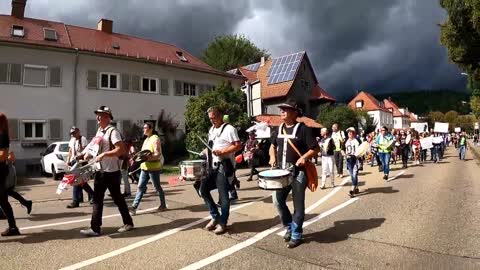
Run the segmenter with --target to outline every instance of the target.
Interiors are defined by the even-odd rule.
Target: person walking
[[[165,198],[165,194],[161,186],[160,179],[160,174],[162,167],[164,158],[163,157],[160,138],[158,136],[155,131],[152,123],[146,122],[143,127],[143,132],[146,137],[141,149],[142,150],[148,150],[152,153],[148,156],[147,161],[140,164],[141,171],[136,195],[131,208],[130,209],[130,213],[132,216],[136,215],[137,209],[146,191],[149,180],[152,180],[153,183],[159,198],[160,205],[158,206],[157,211],[165,211],[167,207]]]
[[[250,169],[250,175],[247,181],[252,181],[253,174],[254,175],[258,174],[256,167],[258,158],[257,155],[257,151],[259,150],[259,146],[256,137],[255,131],[251,131],[249,134],[249,138],[246,143],[245,145],[244,152],[244,158],[247,162]]]
[[[460,160],[465,160],[465,158],[467,147],[467,140],[466,136],[465,131],[462,131],[462,132],[459,138],[459,156]]]
[[[320,146],[321,158],[322,176],[322,180],[320,188],[325,189],[326,178],[330,176],[331,178],[331,188],[335,187],[335,183],[334,160],[334,152],[335,146],[333,140],[329,135],[327,128],[321,128],[321,138],[319,146]]]
[[[127,153],[119,131],[110,124],[113,119],[113,115],[110,108],[106,106],[100,106],[95,112],[99,128],[95,136],[92,141],[78,158],[82,158],[86,160],[93,157],[98,164],[99,170],[95,173],[94,186],[94,199],[93,210],[90,229],[81,230],[80,233],[86,236],[99,236],[101,232],[103,210],[105,193],[108,188],[114,202],[117,206],[122,218],[123,226],[118,229],[119,234],[133,229],[134,225],[127,206],[125,199],[122,195],[120,190],[121,178],[119,157]]]
[[[384,174],[383,178],[384,180],[388,180],[388,178],[390,170],[390,160],[392,148],[394,141],[394,140],[393,136],[389,133],[388,134],[388,129],[385,125],[380,129],[380,133],[376,141],[378,148],[378,154],[380,158],[382,165],[382,169]]]
[[[332,125],[332,135],[331,137],[334,141],[335,146],[334,155],[335,165],[337,169],[337,177],[342,178],[343,176],[343,161],[344,163],[342,152],[344,145],[345,139],[345,135],[343,131],[339,130],[339,126],[337,122]]]
[[[349,192],[350,197],[354,197],[354,195],[359,193],[358,184],[358,175],[360,164],[359,158],[355,154],[357,150],[360,145],[358,138],[356,138],[356,133],[355,128],[349,127],[347,130],[347,134],[348,138],[345,144],[345,153],[347,169],[351,178],[352,186],[351,184],[351,189]]]
[[[8,228],[0,234],[3,236],[11,236],[20,235],[20,232],[17,226],[12,208],[8,200],[8,192],[6,182],[9,171],[8,164],[8,157],[10,144],[9,135],[8,119],[4,113],[0,113],[0,206],[2,210],[8,221]]]

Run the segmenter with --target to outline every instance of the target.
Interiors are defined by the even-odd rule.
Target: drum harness
[[[282,130],[284,130],[284,125],[286,124],[282,123],[279,127],[278,134],[277,138],[283,139],[282,159],[281,169],[286,170],[291,168],[292,166],[287,167],[286,156],[288,144],[288,140],[296,138],[296,134],[300,123],[297,122],[294,127],[293,131],[291,134],[283,133],[282,134]]]

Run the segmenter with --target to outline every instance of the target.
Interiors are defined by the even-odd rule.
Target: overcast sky
[[[215,36],[225,34],[244,34],[260,47],[267,49],[273,57],[304,50],[308,53],[321,86],[336,97],[342,99],[353,96],[357,90],[365,90],[372,93],[392,92],[413,89],[465,89],[466,80],[455,65],[449,63],[446,51],[439,43],[439,24],[445,19],[445,12],[439,7],[438,0],[277,0],[161,0],[157,1],[143,0],[27,0],[26,16],[94,28],[101,17],[114,20],[114,32],[138,36],[174,44],[198,56]],[[11,0],[1,0],[0,13],[9,15],[11,8]]]

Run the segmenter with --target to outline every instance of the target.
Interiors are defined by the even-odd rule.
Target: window
[[[356,103],[356,108],[362,108],[363,106],[363,102],[361,99],[360,101],[356,101],[356,102],[355,105]]]
[[[24,71],[23,84],[27,86],[33,86],[46,87],[47,75],[47,66],[29,65],[24,65]]]
[[[142,92],[151,93],[158,93],[158,79],[152,78],[142,77]]]
[[[119,88],[119,74],[113,73],[100,72],[100,87],[101,89],[105,89],[118,90]]]
[[[184,95],[189,96],[196,96],[196,84],[186,83],[184,81],[183,86]]]
[[[183,52],[179,51],[176,51],[176,54],[179,59],[183,62],[188,62],[188,61],[184,55]]]
[[[22,79],[22,65],[20,64],[14,64],[0,63],[0,83],[15,84],[20,84]]]
[[[61,87],[62,83],[61,82],[61,71],[60,67],[51,67],[49,68],[50,82],[50,86],[55,87]]]
[[[42,120],[24,120],[23,123],[24,132],[23,136],[25,140],[39,140],[46,139],[45,133],[45,125],[46,121]]]
[[[53,29],[44,28],[44,39],[50,41],[57,41],[58,38],[57,35],[56,31]]]
[[[12,28],[12,36],[15,37],[22,37],[23,39],[24,35],[24,30],[23,26],[15,25],[13,25]]]

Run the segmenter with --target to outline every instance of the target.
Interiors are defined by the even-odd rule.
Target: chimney
[[[27,0],[12,0],[12,5],[11,16],[21,19],[23,19]]]
[[[106,19],[102,19],[98,22],[97,26],[97,30],[108,33],[112,33],[113,27],[113,21]]]
[[[262,66],[262,68],[265,64],[265,57],[263,56],[261,57],[260,66]]]

